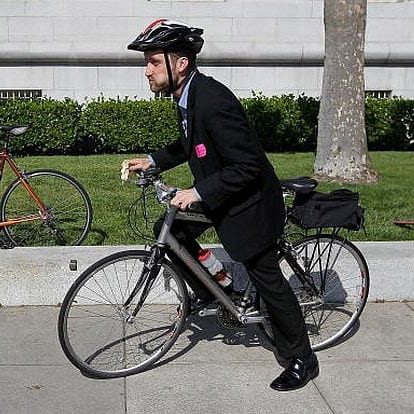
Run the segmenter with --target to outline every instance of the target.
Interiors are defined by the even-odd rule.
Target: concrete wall
[[[76,247],[49,247],[17,248],[9,250],[0,250],[1,263],[0,280],[0,306],[37,305],[55,305],[62,302],[67,291],[76,278],[93,263],[110,254],[125,250],[142,249],[142,246],[80,246]],[[356,244],[364,255],[368,264],[370,276],[370,282],[369,301],[391,301],[414,300],[414,258],[413,254],[414,242],[361,242]],[[215,251],[219,259],[225,264],[231,261],[223,250],[216,247]],[[75,259],[78,263],[78,271],[69,271],[69,261]],[[239,278],[244,279],[245,275],[241,268],[237,267],[241,272],[235,276],[237,288]]]
[[[58,98],[67,96],[79,99],[89,96],[150,97],[143,74],[143,60],[139,53],[126,51],[126,46],[148,22],[159,17],[169,17],[182,20],[205,29],[206,44],[200,57],[201,69],[226,83],[240,96],[249,96],[252,90],[270,95],[285,93],[319,95],[321,87],[324,41],[323,0],[78,0],[2,0],[0,4],[0,89],[41,89],[46,95]],[[366,74],[367,89],[391,90],[394,94],[414,97],[414,1],[394,1],[370,0],[368,7],[366,58],[368,67]]]

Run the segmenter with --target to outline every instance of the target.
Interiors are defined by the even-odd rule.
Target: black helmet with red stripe
[[[126,47],[130,50],[134,50],[142,52],[160,49],[166,52],[170,52],[187,51],[196,55],[200,52],[204,42],[201,36],[203,33],[203,29],[191,27],[183,23],[167,19],[158,19],[148,25],[138,36],[134,41]]]

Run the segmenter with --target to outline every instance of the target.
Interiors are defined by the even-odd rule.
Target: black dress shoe
[[[303,361],[297,358],[293,359],[290,364],[270,385],[271,388],[280,391],[288,391],[298,389],[303,387],[311,380],[317,377],[319,373],[319,368],[318,361],[314,352],[309,358]]]

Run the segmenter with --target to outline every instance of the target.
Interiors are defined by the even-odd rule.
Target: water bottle
[[[226,293],[232,291],[232,279],[230,275],[226,272],[222,264],[210,250],[206,249],[201,249],[198,254],[198,261],[208,270],[212,277],[223,289]]]

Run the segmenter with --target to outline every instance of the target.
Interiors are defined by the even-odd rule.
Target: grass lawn
[[[133,231],[129,225],[128,214],[130,205],[136,200],[140,193],[133,184],[122,184],[119,178],[120,165],[123,159],[134,156],[118,155],[70,156],[45,156],[16,158],[17,163],[25,170],[44,168],[61,170],[75,177],[84,185],[92,200],[94,215],[92,230],[86,241],[88,245],[103,244],[109,245],[130,244],[140,244],[144,242]],[[377,184],[365,185],[344,185],[320,183],[319,191],[329,191],[340,187],[344,187],[360,192],[361,203],[366,210],[365,231],[348,233],[351,240],[414,240],[414,228],[402,228],[393,224],[394,219],[407,219],[414,220],[414,187],[412,181],[414,177],[414,154],[410,152],[372,152],[370,156],[375,170],[379,173],[380,179]],[[310,153],[298,153],[294,154],[267,154],[280,178],[290,178],[302,175],[312,175],[313,160],[314,156]],[[191,185],[192,179],[187,166],[181,166],[164,174],[165,182],[184,188]],[[202,238],[202,242],[218,242],[213,232],[210,232]],[[4,191],[6,183],[10,181],[10,172],[8,170],[0,190]]]

